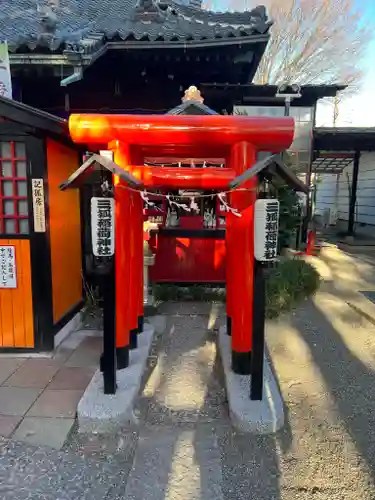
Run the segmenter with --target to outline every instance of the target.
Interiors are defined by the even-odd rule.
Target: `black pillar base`
[[[139,316],[138,319],[138,333],[142,333],[144,328],[144,318],[143,316]]]
[[[233,372],[237,374],[243,375],[247,375],[251,374],[251,352],[237,352],[232,350],[232,360],[231,367]]]
[[[232,321],[231,317],[227,316],[226,321],[226,331],[227,335],[231,336],[232,330]]]
[[[116,368],[118,369],[122,369],[128,367],[129,363],[129,348],[127,347],[122,347],[120,348],[116,348]],[[104,354],[102,353],[100,357],[100,370],[102,374],[104,371]]]
[[[125,368],[129,366],[129,346],[124,346],[126,347],[118,347],[117,346],[116,351],[117,369],[121,369]]]
[[[130,333],[129,346],[131,350],[137,348],[138,342],[138,328],[137,328],[130,330]]]

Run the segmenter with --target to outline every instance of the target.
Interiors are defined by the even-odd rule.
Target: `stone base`
[[[158,315],[158,309],[157,307],[153,305],[147,304],[148,305],[144,305],[144,316],[147,317]]]
[[[240,431],[258,434],[267,434],[277,432],[284,424],[284,407],[279,388],[269,363],[265,355],[264,364],[264,380],[263,401],[254,401],[250,400],[250,376],[246,375],[238,375],[232,372],[231,367],[231,337],[226,334],[226,326],[220,328],[219,339],[219,348],[222,360],[224,371],[227,395],[229,406],[230,416],[233,426]]]
[[[54,340],[54,345],[55,349],[73,332],[77,330],[81,327],[82,323],[81,318],[81,311],[80,311],[55,335]]]
[[[114,432],[124,426],[136,423],[136,419],[133,412],[134,404],[140,389],[142,379],[151,347],[154,334],[155,328],[148,324],[144,324],[144,331],[138,336],[138,347],[130,352],[130,362],[129,367],[117,371],[117,390],[115,395],[105,395],[103,391],[103,377],[99,370],[97,370],[80,401],[78,406],[77,413],[79,432],[86,433],[103,433]]]

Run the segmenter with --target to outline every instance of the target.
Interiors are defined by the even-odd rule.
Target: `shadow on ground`
[[[361,456],[365,461],[372,477],[373,484],[375,487],[375,415],[374,411],[375,405],[375,370],[366,365],[349,349],[342,336],[332,325],[328,319],[312,301],[308,306],[308,316],[314,319],[315,329],[303,328],[296,318],[292,319],[291,324],[296,328],[308,347],[314,364],[319,370],[329,391],[337,411],[341,423]],[[351,335],[355,336],[359,333],[353,330]],[[358,342],[362,342],[362,338],[358,338]]]
[[[201,500],[251,500],[280,500],[279,471],[275,437],[263,437],[237,433],[232,429],[229,418],[221,362],[216,350],[217,330],[225,320],[220,305],[214,313],[211,304],[164,304],[162,311],[168,316],[167,329],[151,357],[151,365],[147,374],[144,389],[138,401],[138,412],[141,424],[139,449],[143,445],[145,449],[140,456],[148,465],[148,475],[140,480],[144,485],[158,478],[162,491],[155,498],[162,500],[171,498]],[[132,499],[141,499],[144,490],[135,495],[130,485]],[[137,470],[137,454],[134,468]]]

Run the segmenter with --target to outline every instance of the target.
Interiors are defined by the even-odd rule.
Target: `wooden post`
[[[126,189],[127,185],[118,178],[115,178],[114,185],[116,207],[115,208],[115,253],[116,301],[116,345],[117,365],[118,369],[126,368],[129,363],[130,320],[129,299],[130,301],[131,290],[129,286],[130,278],[130,241],[129,234],[131,230],[130,211],[130,191]],[[115,162],[121,164],[123,157],[119,151],[115,151]]]
[[[264,264],[261,262],[254,259],[254,297],[253,306],[254,310],[253,323],[253,339],[252,348],[251,371],[250,396],[250,400],[262,400],[263,396],[263,372],[264,356],[265,334],[265,296],[266,292],[265,287],[264,271],[263,270]]]
[[[130,322],[130,343],[129,341],[130,350],[136,348],[138,344],[138,299],[137,295],[138,291],[138,284],[137,259],[136,234],[137,208],[135,205],[135,201],[138,196],[138,193],[130,192],[130,209],[129,222],[130,224],[128,236],[130,245],[130,255],[129,259],[130,273],[130,279],[128,285],[130,292],[129,294],[127,307],[129,308]]]
[[[228,269],[227,278],[231,319],[232,355],[232,370],[239,374],[250,374],[251,368],[252,333],[253,325],[253,309],[254,239],[254,222],[253,218],[256,195],[257,178],[256,177],[244,183],[242,188],[248,188],[249,192],[240,190],[231,193],[230,200],[230,205],[241,213],[241,217],[228,213],[230,229],[226,236],[227,246],[229,253],[226,264]],[[256,162],[256,149],[247,141],[234,144],[231,151],[230,164],[238,176]]]
[[[353,165],[352,179],[350,191],[349,208],[348,223],[348,227],[347,236],[354,236],[355,230],[354,231],[355,223],[355,212],[357,193],[358,179],[360,158],[361,154],[359,150],[356,150],[355,153]]]
[[[136,261],[137,291],[136,301],[137,315],[137,323],[138,333],[142,333],[144,325],[144,250],[143,213],[143,201],[139,193],[135,193],[135,204],[134,231],[136,254]]]
[[[135,247],[135,259],[134,266],[136,283],[134,284],[135,288],[137,325],[137,330],[139,334],[143,331],[144,321],[144,301],[143,297],[144,281],[144,268],[143,255],[144,251],[143,246],[144,237],[143,226],[143,213],[144,203],[139,193],[135,193],[134,200],[134,210],[133,227]],[[131,159],[133,164],[140,165],[144,165],[144,158],[142,153],[139,148],[132,148],[131,153]]]
[[[232,260],[230,256],[231,248],[231,219],[228,214],[226,217],[225,236],[226,234],[226,270],[225,268],[226,276],[226,330],[228,335],[231,336],[232,332],[232,304],[233,296],[231,286],[232,288],[232,280],[230,276],[231,270],[230,264]]]
[[[115,298],[116,294],[115,273],[115,259],[111,257],[107,271],[102,276],[102,290],[104,302],[103,313],[103,354],[101,360],[101,370],[103,374],[104,390],[104,394],[116,394],[116,323]]]

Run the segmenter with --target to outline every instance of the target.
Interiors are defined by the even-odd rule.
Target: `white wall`
[[[336,174],[328,174],[320,175],[321,181],[317,184],[316,203],[316,214],[322,214],[325,208],[335,209],[335,202],[339,219],[347,221],[349,208],[349,190],[352,179],[352,165],[350,165],[339,175],[338,186],[336,187]],[[359,224],[371,225],[375,226],[375,152],[362,152],[360,159],[359,168],[356,213],[355,222]]]

